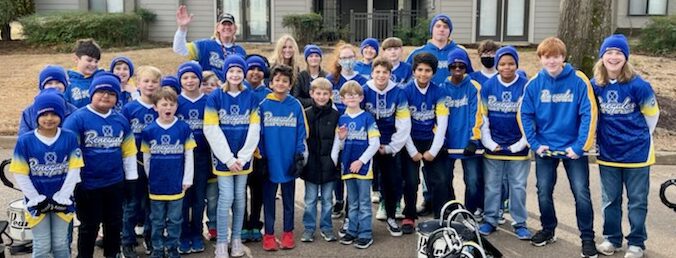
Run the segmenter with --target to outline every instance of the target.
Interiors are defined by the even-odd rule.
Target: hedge
[[[41,45],[56,45],[75,42],[77,39],[86,38],[94,38],[101,47],[116,47],[136,45],[141,42],[142,34],[142,19],[138,14],[116,13],[78,12],[66,12],[62,13],[43,14],[27,16],[19,20],[23,27],[23,33],[29,43]]]
[[[638,46],[640,50],[645,51],[651,54],[659,55],[668,54],[674,54],[676,51],[676,15],[669,16],[652,18],[649,24],[642,30]]]

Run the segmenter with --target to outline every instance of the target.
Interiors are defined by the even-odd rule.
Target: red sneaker
[[[278,248],[277,240],[274,235],[270,234],[265,234],[263,237],[263,243],[262,241],[263,247],[263,249],[266,251],[274,251],[278,250],[279,246]]]
[[[208,236],[210,241],[215,241],[217,238],[217,230],[215,229],[209,229],[208,232]]]
[[[401,228],[403,234],[411,234],[415,232],[415,220],[408,218],[407,218],[402,221]]]
[[[292,249],[295,247],[295,243],[294,236],[293,232],[285,232],[282,234],[281,247],[283,249]]]

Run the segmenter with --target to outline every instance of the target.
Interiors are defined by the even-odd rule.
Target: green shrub
[[[649,24],[642,30],[638,45],[638,49],[656,55],[673,54],[676,50],[676,15],[669,16],[652,18]]]
[[[425,44],[430,37],[429,30],[429,24],[431,21],[431,19],[427,19],[419,18],[416,26],[412,27],[396,26],[394,29],[394,36],[402,39],[404,45],[408,45],[417,46]]]
[[[301,46],[312,42],[320,36],[320,32],[322,29],[323,20],[321,15],[316,13],[308,13],[306,14],[301,14],[287,15],[283,17],[282,23],[283,27],[291,29],[294,37],[298,43]]]
[[[115,47],[136,45],[141,41],[142,35],[142,19],[138,14],[116,13],[74,12],[67,12],[65,13],[55,13],[43,15],[33,15],[22,18],[19,21],[23,26],[24,35],[29,43],[40,45],[50,45],[69,44],[81,38],[94,38],[101,47]]]

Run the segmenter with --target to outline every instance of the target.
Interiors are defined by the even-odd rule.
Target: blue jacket
[[[78,108],[84,107],[90,103],[89,88],[94,77],[98,73],[104,71],[103,69],[98,69],[91,76],[86,76],[77,71],[73,70],[68,70],[67,72],[69,80],[69,84],[64,92],[64,96],[67,102],[73,105]]]
[[[463,80],[458,84],[453,84],[450,80],[446,80],[441,87],[446,91],[446,101],[445,103],[449,110],[449,119],[448,128],[446,134],[446,147],[451,150],[461,150],[465,148],[471,140],[478,148],[482,148],[480,142],[481,133],[480,128],[483,122],[479,108],[480,102],[480,91],[481,87],[479,83],[473,80],[466,74]],[[472,157],[461,154],[450,154],[449,158],[462,159]]]
[[[189,59],[197,61],[201,66],[204,71],[213,71],[221,81],[225,81],[225,75],[223,69],[224,61],[226,55],[235,54],[241,55],[243,58],[247,56],[245,49],[239,45],[235,44],[229,47],[225,47],[221,43],[214,39],[202,39],[187,44]]]

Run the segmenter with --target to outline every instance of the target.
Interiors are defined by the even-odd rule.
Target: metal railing
[[[416,26],[418,21],[419,15],[418,11],[404,10],[391,10],[379,11],[377,10],[371,13],[354,12],[354,10],[350,10],[349,17],[349,40],[353,43],[361,42],[364,38],[372,37],[381,40],[394,36],[394,31],[397,26],[408,28]]]

